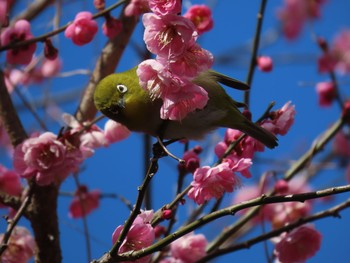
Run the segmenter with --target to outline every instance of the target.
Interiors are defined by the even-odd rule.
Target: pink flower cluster
[[[285,36],[288,40],[292,40],[298,37],[303,28],[304,25],[307,21],[316,19],[316,18],[320,17],[320,12],[321,6],[327,1],[323,0],[284,0],[284,6],[279,9],[277,15],[282,24],[282,30]]]
[[[323,49],[323,53],[321,57],[319,57],[318,62],[318,68],[319,72],[324,73],[330,72],[336,70],[343,74],[350,74],[350,29],[344,29],[336,35],[336,36],[329,48],[323,39],[319,41],[322,49]]]
[[[321,234],[310,224],[306,224],[299,227],[295,229],[288,233],[284,233],[279,239],[275,247],[274,253],[277,258],[280,262],[290,263],[297,262],[304,262],[308,259],[314,256],[319,249],[320,249],[322,238]]]
[[[199,168],[200,164],[200,159],[198,155],[202,152],[202,148],[199,146],[197,146],[185,152],[182,159],[186,162],[184,164],[180,163],[178,166],[179,172],[180,170],[183,174],[190,173],[194,173],[197,168]]]
[[[94,149],[102,147],[106,147],[111,144],[125,139],[130,135],[130,131],[124,126],[112,120],[109,120],[105,123],[104,130],[103,130],[95,124],[91,125],[87,123],[80,124],[74,117],[68,114],[63,114],[63,119],[66,124],[71,127],[70,134],[79,134],[79,139],[80,141],[79,148],[85,158],[92,156],[94,153]],[[86,125],[90,127],[87,130],[85,127]]]
[[[77,146],[66,138],[64,137],[59,138],[54,134],[50,132],[45,132],[43,134],[29,138],[15,148],[13,165],[17,173],[24,178],[34,178],[38,185],[48,185],[52,183],[61,183],[69,174],[78,170],[83,158],[82,154]]]
[[[193,78],[203,71],[208,69],[212,66],[213,58],[210,52],[200,47],[196,42],[198,35],[196,28],[192,21],[186,17],[177,15],[181,10],[181,5],[179,0],[167,1],[155,1],[149,1],[149,9],[154,12],[144,14],[142,20],[145,27],[144,40],[149,51],[156,55],[156,59],[150,59],[145,61],[140,64],[137,70],[137,74],[139,78],[141,87],[148,91],[152,99],[162,98],[163,102],[160,112],[161,119],[180,120],[185,118],[187,114],[195,110],[204,108],[208,100],[208,93],[201,87],[192,83]]]
[[[1,191],[10,195],[16,196],[20,196],[22,192],[22,188],[20,180],[20,177],[15,171],[9,170],[5,167],[0,164],[0,191]],[[2,206],[1,202],[0,204],[0,208]]]
[[[153,213],[152,209],[147,211],[144,211],[137,216],[132,225],[129,231],[118,252],[118,253],[122,253],[130,251],[137,251],[147,247],[151,245],[155,238],[155,233],[153,228],[150,223],[153,217]],[[114,231],[112,235],[112,240],[113,244],[116,242],[122,231],[124,227],[123,225],[119,225]],[[138,263],[144,263],[149,262],[150,256],[147,256],[134,261],[132,261]]]
[[[214,198],[218,199],[223,196],[224,192],[231,192],[241,184],[239,178],[234,172],[241,172],[247,169],[252,163],[250,159],[241,158],[238,162],[233,165],[228,162],[224,162],[214,167],[205,166],[197,169],[196,170],[193,175],[192,187],[188,193],[188,197],[194,200],[199,205]]]
[[[51,78],[57,75],[60,71],[62,66],[62,62],[58,56],[54,60],[50,60],[45,58],[39,63],[37,58],[34,57],[31,62],[36,65],[27,70],[22,70],[14,68],[9,70],[5,72],[5,82],[9,92],[12,92],[15,86],[20,85],[27,86],[34,83],[41,83],[44,79]]]
[[[206,247],[208,242],[203,234],[195,234],[192,232],[186,235],[185,235],[171,243],[170,248],[170,257],[163,259],[160,263],[192,263],[196,262],[206,255]]]
[[[198,168],[194,171],[193,177],[192,188],[188,193],[188,197],[194,200],[197,204],[201,204],[213,198],[219,198],[226,192],[231,192],[240,185],[240,181],[236,173],[237,172],[241,173],[244,177],[249,178],[251,177],[249,170],[255,152],[264,150],[264,145],[258,141],[248,136],[237,145],[234,150],[225,158],[224,158],[222,163],[215,167],[206,166]],[[270,118],[263,121],[261,126],[275,134],[285,135],[290,128],[294,121],[295,111],[294,107],[289,101],[280,109],[270,113]],[[240,131],[232,129],[227,129],[225,134],[224,141],[218,143],[215,148],[216,155],[220,158],[222,157],[232,142],[236,141],[242,134]],[[193,158],[193,153],[188,153],[186,154]]]
[[[13,231],[11,236],[9,240],[8,247],[4,252],[0,258],[0,261],[6,263],[6,262],[11,263],[27,263],[33,257],[35,248],[35,243],[34,239],[30,233],[26,228],[22,227],[16,226]],[[0,234],[0,243],[3,238],[5,234]]]
[[[65,36],[70,39],[72,39],[73,43],[80,46],[90,43],[92,41],[98,30],[98,26],[97,22],[93,19],[93,15],[89,11],[78,12],[73,22],[66,28],[65,32]],[[109,14],[106,15],[106,20],[102,27],[102,31],[107,37],[112,38],[116,37],[120,33],[122,28],[122,24],[120,20],[114,18]]]
[[[1,45],[6,45],[17,42],[22,41],[28,40],[34,38],[30,30],[30,23],[25,20],[18,20],[13,26],[5,29],[1,34]],[[25,65],[29,63],[32,59],[32,57],[36,49],[36,44],[32,43],[21,47],[9,49],[6,53],[6,59],[8,63],[13,64],[21,64]]]
[[[76,191],[74,195],[74,197],[69,207],[69,216],[73,218],[80,218],[85,216],[89,214],[97,208],[99,207],[100,194],[99,190],[88,191],[88,189],[86,186],[82,185]]]
[[[293,230],[289,233],[284,233],[278,237],[271,240],[275,243],[275,254],[279,262],[303,262],[314,255],[320,247],[321,235],[314,228],[309,225],[304,225]],[[301,218],[310,214],[313,202],[311,201],[304,202],[290,202],[270,204],[264,206],[260,212],[260,216],[253,222],[257,223],[262,220],[266,220],[271,223],[273,229],[277,229],[297,221]],[[275,182],[274,187],[277,195],[285,195],[303,193],[312,191],[311,190],[304,177],[299,176],[294,178],[289,182],[282,180]],[[240,203],[260,196],[267,191],[268,181],[275,178],[267,176],[265,182],[261,185],[253,185],[240,189],[237,193],[233,201],[234,204]],[[245,213],[246,209],[240,212]]]

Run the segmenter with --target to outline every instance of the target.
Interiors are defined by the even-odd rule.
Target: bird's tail
[[[250,136],[259,141],[269,148],[273,148],[277,146],[278,144],[278,140],[276,136],[270,132],[252,122],[246,118],[242,116],[245,119],[238,124],[237,122],[236,125],[237,129],[245,133]]]

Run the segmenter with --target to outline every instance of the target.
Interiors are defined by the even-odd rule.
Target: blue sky
[[[328,75],[318,75],[316,60],[321,53],[314,41],[314,34],[322,36],[331,41],[339,30],[350,27],[348,12],[350,4],[347,0],[329,1],[323,6],[321,19],[306,25],[300,37],[292,43],[280,37],[267,43],[258,54],[270,55],[274,60],[274,70],[270,73],[262,73],[256,70],[251,93],[251,108],[254,118],[258,118],[272,100],[276,102],[275,110],[288,101],[292,101],[297,111],[295,123],[290,132],[279,140],[280,146],[274,150],[268,150],[258,157],[282,160],[295,160],[309,148],[315,138],[334,122],[341,113],[336,105],[326,109],[319,107],[314,86],[319,81],[328,80]],[[246,78],[250,53],[245,47],[251,40],[255,30],[256,16],[260,1],[256,0],[214,1],[205,1],[213,7],[214,27],[212,31],[202,36],[199,41],[202,46],[212,52],[216,59],[227,55],[230,59],[226,64],[214,63],[214,69],[242,80]],[[95,155],[85,162],[79,180],[91,189],[99,189],[104,193],[118,193],[133,203],[144,172],[143,164],[142,135],[133,133],[128,139],[109,147],[97,150]],[[112,231],[119,225],[123,223],[129,213],[128,208],[117,199],[102,199],[100,208],[91,214],[87,219],[92,239],[92,257],[97,258],[110,248]],[[342,219],[329,218],[314,223],[323,236],[322,250],[309,262],[341,262],[347,255],[350,211],[341,212]],[[73,220],[68,218],[69,197],[59,197],[59,215],[64,262],[86,262],[85,245],[81,220]],[[93,70],[96,59],[106,40],[100,32],[96,39],[85,47],[76,47],[61,34],[56,42],[63,60],[63,71],[85,68]],[[176,172],[176,162],[168,157],[160,160],[160,168],[153,181],[153,197],[155,210],[171,200],[175,192]],[[80,90],[88,83],[88,76],[80,75],[69,78],[60,78],[22,90],[29,100],[43,99],[44,93],[49,91],[51,99],[66,92]],[[265,258],[262,243],[253,247],[219,259],[215,262],[262,262]],[[277,7],[281,5],[282,1],[268,1],[263,26],[263,40],[269,42],[271,32],[278,33],[278,23],[275,16]],[[314,182],[315,189],[325,187],[331,182],[335,185],[345,184],[344,171],[339,168],[323,172]],[[73,19],[78,10],[87,10],[94,12],[90,2],[75,1],[64,6],[62,24]],[[193,146],[199,143],[207,149],[202,155],[209,165],[213,162],[213,143],[225,132],[221,129],[204,141],[190,144]],[[128,47],[116,71],[122,71],[138,64],[140,60],[132,47]],[[49,25],[41,22],[53,16],[55,10],[51,9],[33,22],[33,32],[38,35],[50,30]],[[210,237],[235,220],[235,217],[218,220],[202,230]],[[273,165],[268,164],[260,165],[253,166],[253,178],[243,181],[243,185],[258,181],[265,168],[273,169]],[[22,111],[21,116],[28,130],[37,130],[37,125],[29,113]],[[59,106],[61,110],[73,114],[79,101],[77,96],[71,101]],[[140,22],[131,40],[138,45],[142,45],[143,28]],[[187,200],[186,205],[180,208],[180,222],[195,205],[191,200]],[[339,76],[342,93],[347,94],[349,80],[348,76]],[[74,191],[75,187],[74,181],[71,177],[62,186],[62,191]],[[50,130],[57,133],[61,125],[55,121],[50,121]],[[237,91],[227,90],[237,100],[243,100],[243,94]],[[170,146],[171,151],[180,156],[182,151],[181,145]],[[10,160],[2,153],[0,162],[10,165]],[[335,198],[334,202],[345,199],[349,194],[344,194]],[[323,204],[316,206],[315,211],[326,208]],[[229,202],[232,198],[232,194],[226,196],[225,201]],[[251,234],[253,236],[262,231],[259,229]],[[119,9],[112,12],[116,17]],[[40,109],[41,116],[45,117],[45,113]],[[196,4],[204,1],[191,1]],[[108,6],[114,1],[107,1]]]

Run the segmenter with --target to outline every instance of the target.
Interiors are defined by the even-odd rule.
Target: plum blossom
[[[127,16],[138,16],[142,14],[150,11],[149,5],[148,2],[150,1],[146,0],[131,0],[129,4],[126,7],[124,11],[124,14]]]
[[[263,72],[268,72],[272,71],[273,67],[273,62],[271,58],[272,57],[266,56],[259,56],[257,59],[257,65],[259,69]]]
[[[177,14],[181,12],[181,1],[179,0],[149,0],[149,6],[152,12],[158,15]]]
[[[13,164],[16,172],[23,178],[34,178],[38,185],[48,185],[52,183],[59,183],[65,179],[71,172],[77,171],[82,160],[82,155],[79,149],[77,148],[65,138],[58,139],[56,135],[50,132],[46,132],[27,139],[22,143],[16,146],[14,153],[14,159]]]
[[[206,247],[208,242],[203,234],[195,234],[192,232],[183,236],[171,243],[170,247],[171,255],[174,258],[184,263],[192,263],[196,262],[200,259],[206,255]],[[169,262],[174,262],[173,260]]]
[[[336,36],[332,44],[332,46],[330,52],[332,55],[333,60],[337,61],[336,62],[335,69],[344,74],[350,72],[350,30],[348,29],[344,29]]]
[[[321,82],[317,83],[316,87],[316,91],[318,95],[318,99],[319,103],[320,106],[325,107],[331,106],[336,97],[336,91],[335,86],[333,82],[325,81],[327,82]]]
[[[41,73],[42,76],[46,78],[53,77],[57,75],[61,70],[62,66],[62,62],[60,58],[57,56],[56,58],[52,60],[48,59],[43,59],[40,69]]]
[[[195,26],[196,30],[199,34],[201,34],[210,30],[213,28],[213,20],[211,10],[208,6],[204,5],[192,5],[189,9],[184,15],[184,17],[185,17],[192,21]]]
[[[302,0],[284,0],[284,6],[278,10],[277,15],[282,24],[282,31],[288,40],[292,40],[298,37],[302,30],[305,23],[309,20],[313,20],[320,17],[320,12],[321,6],[327,1],[323,0],[316,1]]]
[[[350,144],[348,136],[341,130],[336,134],[332,145],[334,154],[335,154],[340,157],[344,157],[346,158],[350,157]]]
[[[121,20],[115,18],[107,15],[105,23],[102,26],[102,30],[104,35],[111,39],[119,35],[122,29],[122,24]]]
[[[163,98],[163,104],[160,110],[160,117],[163,119],[176,120],[180,121],[186,117],[188,113],[192,112],[197,109],[203,109],[206,105],[209,99],[208,94],[203,88],[190,82],[183,82],[181,85],[181,90],[169,93]]]
[[[137,251],[147,247],[151,245],[155,238],[155,233],[153,228],[150,223],[152,219],[153,215],[153,210],[144,211],[136,217],[129,231],[120,248],[118,252],[122,253],[130,251]],[[124,226],[120,224],[114,231],[112,235],[112,240],[113,244],[116,242],[122,231]],[[140,263],[144,263],[149,262],[150,256],[145,257],[141,258],[132,262]]]
[[[270,204],[265,206],[264,211],[264,215],[267,220],[271,222],[272,227],[276,229],[285,225],[289,223],[293,223],[302,217],[307,216],[311,212],[312,206],[312,201],[307,201],[303,202],[289,202]],[[311,190],[304,177],[299,176],[288,182],[284,181],[287,185],[277,188],[275,187],[276,190],[280,190],[282,192],[277,192],[277,194],[287,195],[288,194],[297,194],[301,193],[310,192]]]
[[[119,123],[112,120],[109,120],[105,123],[104,128],[104,134],[105,138],[109,144],[120,141],[125,139],[129,136],[131,132],[123,125]]]
[[[30,23],[26,20],[18,20],[13,27],[6,28],[1,35],[1,45],[7,45],[11,43],[16,42],[28,40],[34,38],[30,30]],[[15,64],[20,64],[25,65],[29,63],[32,59],[34,53],[36,49],[36,43],[32,43],[27,45],[20,47],[9,49],[6,53],[6,59],[8,63]]]
[[[160,63],[169,67],[169,71],[178,76],[181,76],[181,78],[187,78],[191,79],[197,76],[202,72],[207,70],[211,68],[213,63],[213,55],[209,51],[202,48],[197,44],[195,44],[185,50],[181,57],[174,60],[168,60],[168,58],[162,57],[157,57],[157,59]]]
[[[66,28],[65,32],[65,36],[68,38],[72,39],[73,43],[79,46],[81,46],[91,42],[98,30],[98,26],[96,22],[96,21],[93,20],[93,15],[89,12],[79,12],[76,16],[73,22]]]
[[[20,177],[15,171],[9,170],[5,167],[0,164],[0,191],[1,191],[10,195],[16,196],[20,196],[22,191],[22,185],[21,187]],[[0,206],[1,208],[1,204],[0,202]]]
[[[294,122],[295,113],[295,106],[291,104],[290,100],[280,109],[271,113],[270,116],[271,120],[265,120],[261,126],[273,133],[275,134],[284,135],[289,131]]]
[[[13,231],[8,243],[8,247],[0,257],[0,261],[4,263],[27,263],[33,257],[35,248],[35,243],[34,239],[28,230],[24,227],[16,226]],[[4,234],[0,234],[0,243],[4,237]]]
[[[74,195],[74,197],[69,207],[69,216],[73,218],[78,218],[86,216],[99,207],[100,194],[100,190],[96,190],[88,191],[88,189],[86,186],[82,185],[76,191]]]
[[[8,1],[6,0],[0,0],[0,28],[5,26],[8,25]]]
[[[202,204],[206,201],[210,200],[213,198],[219,199],[226,192],[232,192],[235,188],[239,186],[240,182],[238,176],[234,172],[244,169],[252,163],[246,163],[244,159],[232,168],[228,162],[222,163],[212,168],[208,166],[201,167],[196,170],[193,175],[193,180],[191,184],[192,187],[188,193],[188,197],[194,200],[198,205]]]
[[[310,224],[306,224],[299,227],[291,231],[292,232],[282,234],[280,241],[276,244],[275,248],[274,253],[279,261],[285,263],[304,262],[308,259],[314,256],[319,249],[320,249],[322,238],[321,234]]]
[[[193,24],[187,19],[181,16],[170,14],[163,16],[159,16],[155,14],[151,13],[143,14],[142,20],[145,27],[144,40],[149,51],[159,56],[164,57],[170,59],[175,59],[181,56],[184,52],[189,47],[193,45],[196,39],[197,35]]]
[[[179,170],[186,174],[187,172],[192,173],[200,166],[200,159],[198,155],[200,152],[201,154],[202,148],[199,146],[198,146],[185,152],[182,159],[186,162],[184,164],[180,163],[178,166]]]
[[[162,119],[179,120],[183,119],[188,113],[193,111],[196,109],[203,109],[207,103],[208,99],[208,94],[203,88],[177,76],[172,74],[163,64],[156,60],[151,59],[144,61],[138,66],[137,73],[138,74],[141,87],[149,91],[152,99],[161,98],[163,99],[163,104],[160,111],[160,115]]]

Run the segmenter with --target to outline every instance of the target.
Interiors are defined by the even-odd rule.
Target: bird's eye
[[[116,86],[118,90],[121,94],[126,93],[128,89],[127,86],[126,86],[122,84],[117,84],[117,86]]]

